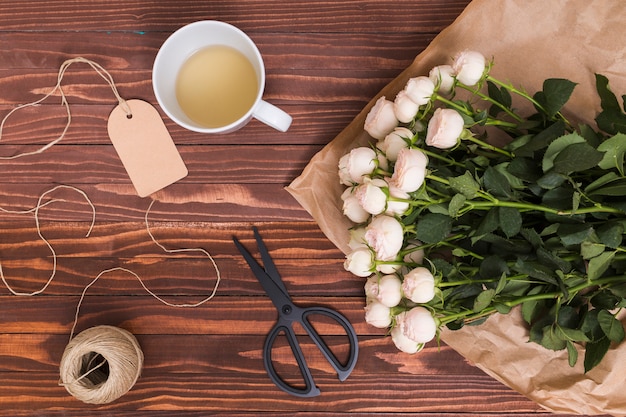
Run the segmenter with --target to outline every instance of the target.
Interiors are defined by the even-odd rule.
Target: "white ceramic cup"
[[[185,26],[177,30],[164,42],[159,51],[154,62],[152,74],[152,84],[157,101],[167,116],[180,126],[193,131],[205,133],[225,133],[232,132],[241,128],[254,118],[284,133],[292,123],[292,117],[284,111],[262,99],[265,85],[265,69],[262,57],[254,42],[242,31],[234,26],[220,21],[198,21]],[[211,128],[205,127],[191,120],[181,108],[176,97],[176,82],[178,73],[181,67],[194,52],[211,45],[222,45],[234,48],[243,54],[253,66],[257,75],[258,89],[254,103],[242,117],[227,125]]]

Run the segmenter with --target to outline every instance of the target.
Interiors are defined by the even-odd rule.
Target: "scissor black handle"
[[[350,323],[344,316],[333,310],[323,307],[300,308],[292,306],[293,319],[289,320],[282,316],[277,324],[270,332],[266,338],[264,352],[264,364],[270,378],[282,390],[296,396],[303,397],[313,397],[320,394],[320,390],[316,386],[299,344],[292,326],[292,321],[297,321],[304,327],[308,334],[335,370],[340,381],[344,381],[353,370],[358,358],[358,341],[356,333]],[[350,349],[348,360],[343,365],[330,349],[309,321],[310,315],[324,315],[334,320],[344,328],[349,339]],[[284,333],[296,360],[305,385],[304,388],[297,388],[284,381],[275,370],[271,355],[272,349],[276,339],[280,333]]]

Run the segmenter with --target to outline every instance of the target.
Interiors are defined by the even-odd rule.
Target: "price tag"
[[[145,197],[178,181],[187,175],[188,171],[158,111],[149,103],[142,100],[133,99],[125,101],[133,115],[128,116],[126,107],[119,105],[111,112],[108,122],[108,134],[139,196]]]

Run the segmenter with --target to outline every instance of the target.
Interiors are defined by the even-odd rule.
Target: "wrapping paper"
[[[578,84],[564,112],[569,119],[592,124],[600,106],[595,87],[594,72],[608,76],[612,89],[618,97],[626,93],[626,3],[622,0],[474,0],[451,26],[442,31],[408,68],[381,90],[352,122],[333,140],[312,159],[300,176],[286,188],[312,216],[329,239],[344,253],[348,252],[348,228],[352,225],[342,214],[341,187],[337,173],[337,160],[352,148],[368,143],[372,139],[362,130],[365,117],[378,97],[383,95],[392,100],[410,77],[426,74],[433,66],[451,62],[452,55],[464,49],[480,51],[487,57],[496,58],[492,74],[497,78],[523,87],[531,93],[540,89],[545,78],[567,78]],[[551,411],[565,413],[626,415],[626,393],[623,367],[626,363],[626,343],[611,349],[600,365],[584,375],[582,364],[583,351],[575,368],[568,366],[566,351],[554,352],[528,341],[528,332],[517,309],[510,314],[492,316],[484,324],[442,333],[442,340],[488,374]],[[407,361],[419,359],[407,355]]]

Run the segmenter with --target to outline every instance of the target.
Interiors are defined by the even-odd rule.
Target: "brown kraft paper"
[[[368,143],[371,139],[363,129],[364,119],[377,98],[383,95],[392,100],[409,78],[419,75],[427,75],[432,66],[451,63],[453,54],[465,49],[475,50],[496,61],[491,74],[500,80],[509,81],[531,93],[540,90],[545,78],[566,78],[578,84],[563,113],[568,119],[591,124],[595,128],[594,117],[600,110],[599,99],[596,92],[594,72],[608,76],[612,90],[619,97],[626,93],[626,3],[622,0],[474,0],[451,26],[442,31],[424,51],[417,56],[412,64],[384,88],[341,133],[312,159],[300,176],[286,188],[312,216],[329,239],[346,254],[348,247],[350,221],[343,216],[341,196],[343,189],[338,180],[337,165],[339,158],[351,149]],[[551,411],[565,413],[626,415],[626,386],[622,366],[626,366],[626,343],[611,348],[601,364],[584,375],[582,360],[573,368],[569,367],[566,351],[553,352],[528,341],[528,332],[517,309],[508,315],[494,315],[480,326],[467,326],[457,331],[442,331],[442,340],[488,374]],[[419,360],[417,355],[406,357],[406,361]]]

